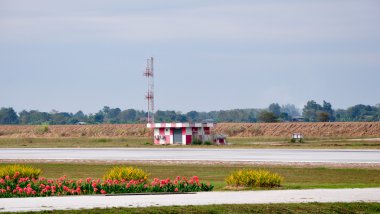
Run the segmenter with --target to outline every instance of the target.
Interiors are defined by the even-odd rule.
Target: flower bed
[[[169,192],[187,192],[212,191],[213,185],[201,183],[196,175],[189,179],[178,176],[173,181],[169,179],[161,180],[157,178],[150,182],[142,179],[140,180],[104,180],[90,178],[77,180],[69,180],[64,176],[58,179],[54,180],[43,178],[19,178],[17,174],[13,177],[7,176],[4,178],[0,178],[0,198],[15,197],[44,197],[49,196],[72,195],[106,194],[129,193]]]

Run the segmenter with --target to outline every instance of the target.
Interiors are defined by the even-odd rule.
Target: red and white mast
[[[147,121],[147,123],[154,123],[154,81],[153,62],[153,57],[149,58],[151,59],[147,59],[147,65],[144,73],[143,73],[146,78],[147,76],[148,82],[148,90],[145,96],[148,102]]]

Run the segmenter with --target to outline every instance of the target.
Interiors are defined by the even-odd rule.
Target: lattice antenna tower
[[[153,61],[153,57],[149,58],[151,59],[147,59],[147,65],[145,70],[144,73],[143,73],[146,78],[147,76],[148,84],[148,90],[145,96],[148,102],[147,121],[149,123],[154,123],[154,78]]]

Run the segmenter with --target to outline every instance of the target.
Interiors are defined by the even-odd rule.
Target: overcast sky
[[[146,80],[142,75],[147,59],[152,55],[155,59],[155,81],[156,109],[186,112],[192,110],[203,111],[242,108],[263,108],[274,102],[282,104],[292,103],[301,108],[310,99],[320,102],[324,100],[331,102],[334,108],[345,108],[359,103],[373,105],[380,103],[380,0],[362,0],[274,1],[270,0],[260,1],[187,0],[183,1],[163,0],[86,0],[33,0],[0,0],[0,107],[13,107],[16,111],[36,109],[42,111],[56,110],[60,111],[94,113],[106,105],[123,109],[132,108],[146,110],[145,94],[147,86]]]

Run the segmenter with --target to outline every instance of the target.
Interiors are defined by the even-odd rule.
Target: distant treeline
[[[364,121],[368,122],[373,121],[380,121],[380,104],[373,106],[360,104],[344,109],[333,109],[331,103],[324,101],[321,105],[316,102],[312,100],[306,104],[302,110],[298,109],[293,104],[281,105],[277,103],[273,103],[264,109],[241,109],[225,110],[205,112],[191,111],[186,113],[182,113],[177,111],[160,111],[155,112],[155,122],[200,122],[204,121],[217,122],[280,122],[295,121],[318,122],[327,122],[332,121],[347,122]],[[119,108],[111,108],[106,106],[101,110],[94,114],[84,114],[81,110],[75,113],[52,111],[48,113],[35,110],[26,111],[26,110],[16,113],[12,107],[8,108],[2,107],[0,110],[0,124],[23,124],[27,125],[32,124],[98,124],[107,123],[111,124],[128,123],[145,123],[147,112],[133,109],[122,110]]]

